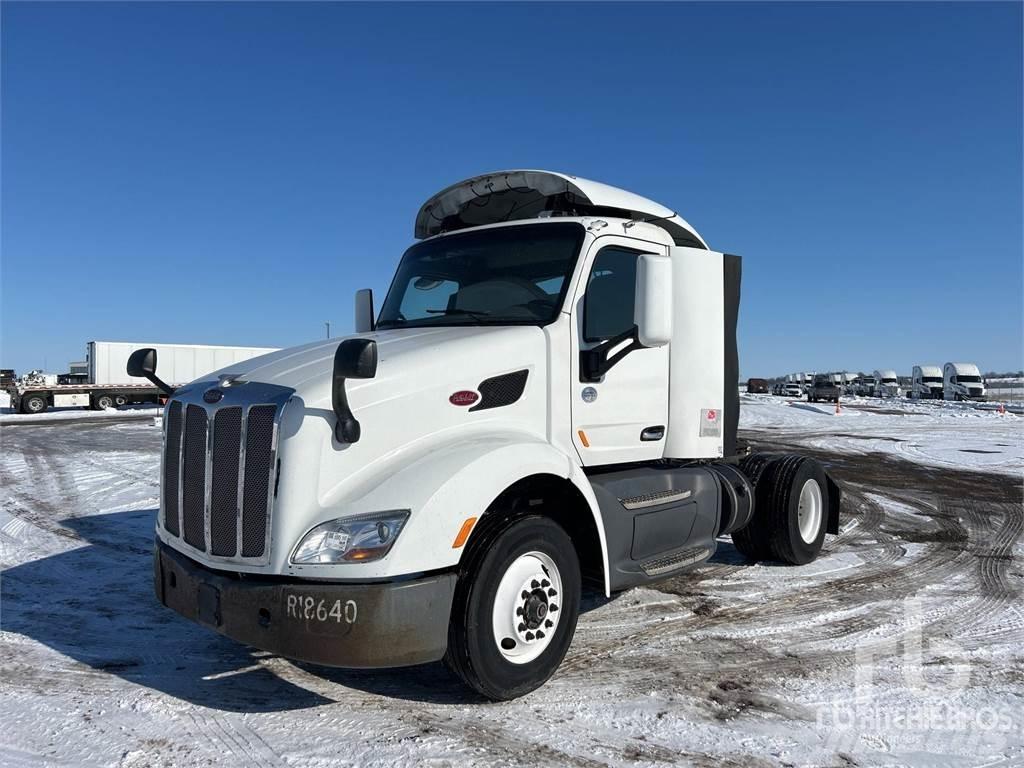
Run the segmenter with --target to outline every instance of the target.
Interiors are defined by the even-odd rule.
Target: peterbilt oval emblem
[[[479,394],[473,391],[465,390],[454,392],[449,398],[449,402],[453,405],[460,406],[468,406],[474,404],[479,398]]]
[[[220,389],[214,388],[205,391],[203,395],[204,401],[211,404],[219,402],[223,398],[224,394]]]

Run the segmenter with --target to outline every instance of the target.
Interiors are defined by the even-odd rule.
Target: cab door
[[[669,345],[650,348],[640,346],[636,338],[634,318],[637,260],[642,253],[668,255],[667,246],[626,238],[605,236],[594,241],[583,265],[583,275],[572,306],[571,391],[572,439],[584,466],[592,466],[662,459],[667,432]],[[592,365],[596,353],[612,364],[599,376],[595,377]]]

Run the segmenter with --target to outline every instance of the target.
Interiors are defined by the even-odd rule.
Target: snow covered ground
[[[836,452],[858,454],[866,452],[886,453],[933,466],[990,471],[1020,477],[1024,476],[1024,421],[1014,413],[1002,413],[970,403],[930,401],[884,400],[873,398],[842,398],[838,415],[832,403],[812,403],[767,395],[742,394],[740,428],[776,433],[788,443]]]
[[[801,568],[746,564],[726,539],[711,563],[650,589],[635,589],[610,600],[588,593],[575,641],[560,672],[544,688],[518,701],[494,705],[471,698],[439,665],[397,671],[351,672],[298,664],[244,647],[175,616],[152,598],[150,552],[157,499],[160,431],[150,422],[110,422],[4,427],[0,439],[0,565],[3,569],[0,627],[0,766],[190,766],[636,765],[763,766],[1010,766],[1024,763],[1024,643],[1021,452],[1024,418],[900,404],[903,414],[878,403],[852,403],[837,417],[828,406],[788,405],[778,397],[743,398],[744,437],[764,447],[802,445],[827,462],[845,489],[843,524],[815,563]]]

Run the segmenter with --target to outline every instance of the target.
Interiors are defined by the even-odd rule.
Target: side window
[[[628,331],[634,324],[635,289],[637,253],[621,248],[610,246],[601,250],[595,258],[589,278],[584,300],[583,315],[584,341],[589,342],[600,342]]]

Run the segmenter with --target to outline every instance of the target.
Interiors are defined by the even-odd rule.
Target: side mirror
[[[130,356],[127,363],[126,369],[128,376],[145,378],[166,394],[172,396],[175,390],[156,376],[157,358],[157,351],[152,348],[143,348],[134,351]]]
[[[377,348],[376,341],[369,339],[348,339],[340,343],[335,353],[332,381],[332,406],[337,419],[335,430],[335,436],[339,443],[357,443],[361,436],[361,426],[353,415],[347,400],[345,385],[346,379],[351,378],[364,379],[376,376],[377,360]]]
[[[645,347],[659,347],[671,342],[673,329],[672,262],[669,256],[650,254],[641,254],[638,258],[636,276],[634,319],[640,344]]]
[[[157,351],[152,348],[142,348],[134,351],[130,356],[127,363],[127,373],[129,376],[147,378],[155,374],[157,363]]]
[[[361,289],[356,291],[355,296],[355,329],[356,333],[367,333],[375,330],[375,319],[373,299],[373,294],[371,289]]]

